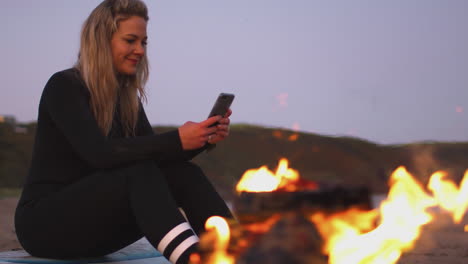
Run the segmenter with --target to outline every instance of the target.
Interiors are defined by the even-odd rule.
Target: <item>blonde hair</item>
[[[94,9],[84,23],[81,34],[80,47],[78,60],[75,66],[79,71],[90,92],[90,108],[102,133],[107,136],[111,130],[115,112],[119,110],[121,123],[126,137],[134,135],[138,115],[140,99],[147,100],[144,87],[148,78],[149,68],[146,52],[137,65],[136,75],[119,75],[113,65],[111,46],[111,40],[113,35],[117,30],[120,22],[132,16],[138,16],[148,21],[148,14],[146,5],[141,0],[105,0]]]

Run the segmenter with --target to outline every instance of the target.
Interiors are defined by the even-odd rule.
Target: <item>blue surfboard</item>
[[[144,238],[139,240],[133,244],[113,253],[102,257],[89,259],[63,260],[39,258],[30,256],[28,253],[22,250],[14,251],[0,252],[0,264],[10,264],[14,263],[31,264],[101,264],[99,263],[113,264],[171,264],[161,253],[154,249],[150,243]]]

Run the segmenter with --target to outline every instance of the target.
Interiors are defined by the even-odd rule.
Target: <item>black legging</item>
[[[84,178],[32,204],[27,204],[17,209],[16,219],[17,233],[20,242],[26,251],[35,256],[51,258],[82,258],[100,256],[119,250],[145,236],[155,248],[160,247],[161,239],[166,238],[167,245],[163,253],[168,259],[174,249],[187,237],[194,234],[189,230],[185,230],[181,236],[171,238],[168,234],[179,226],[184,226],[185,219],[177,208],[182,206],[194,231],[198,234],[203,231],[205,220],[211,216],[218,215],[225,217],[233,217],[226,205],[199,167],[189,162],[177,162],[158,165],[152,161],[143,161],[130,166],[116,169],[104,170]],[[189,252],[182,257],[186,258],[190,252]],[[181,260],[176,263],[182,263],[186,260]]]

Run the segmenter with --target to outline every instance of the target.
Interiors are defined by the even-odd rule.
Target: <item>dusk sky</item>
[[[245,123],[285,128],[334,136],[353,136],[384,144],[432,140],[437,141],[468,141],[468,0],[320,0],[147,0],[150,18],[148,26],[148,53],[151,71],[147,86],[149,97],[145,109],[152,125],[180,125],[187,121],[201,121],[205,119],[219,92],[230,92],[236,95],[231,119],[233,123]],[[3,61],[0,65],[1,78],[0,115],[14,115],[21,122],[36,121],[40,95],[45,84],[53,73],[71,67],[76,60],[81,25],[100,0],[17,0],[1,2],[0,16],[2,40],[0,44]]]

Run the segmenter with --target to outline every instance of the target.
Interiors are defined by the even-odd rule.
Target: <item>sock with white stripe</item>
[[[186,250],[180,256],[176,263],[177,264],[185,264],[189,263],[191,253],[197,252],[198,244],[198,242],[191,246]]]
[[[175,227],[165,235],[158,245],[157,247],[158,251],[162,253],[171,263],[178,264],[184,264],[188,263],[189,257],[191,253],[195,251],[199,240],[198,236],[195,234],[191,227],[187,222],[183,222]]]

